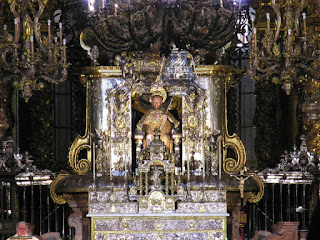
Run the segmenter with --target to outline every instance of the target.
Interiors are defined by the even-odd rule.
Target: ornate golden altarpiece
[[[185,51],[173,49],[169,57],[161,59],[157,54],[136,54],[123,66],[97,66],[85,68],[82,78],[87,87],[87,114],[85,135],[77,138],[70,148],[69,157],[70,166],[78,175],[60,174],[51,187],[53,199],[60,203],[66,202],[70,193],[88,192],[88,216],[91,220],[91,239],[227,239],[227,191],[238,191],[243,199],[245,191],[249,190],[249,201],[258,201],[263,193],[263,185],[261,179],[253,172],[245,172],[246,155],[244,146],[238,136],[228,134],[226,116],[226,93],[229,87],[237,81],[242,72],[229,66],[214,65],[210,66],[203,65],[195,66],[192,56]],[[149,99],[155,88],[170,104],[163,103],[164,108],[175,113],[181,127],[172,131],[171,136],[173,147],[171,152],[157,135],[147,147],[143,147],[144,133],[135,129],[132,102],[138,99]],[[246,180],[251,181],[251,190],[244,189]]]
[[[88,6],[89,24],[81,33],[80,40],[81,45],[92,59],[93,66],[83,69],[82,80],[87,89],[86,127],[85,134],[76,138],[69,151],[69,163],[72,169],[77,175],[61,174],[56,178],[51,187],[52,198],[58,203],[68,202],[75,212],[69,218],[69,225],[74,226],[74,222],[81,222],[82,226],[76,229],[76,239],[84,239],[85,226],[90,226],[91,239],[227,239],[227,218],[232,211],[231,207],[248,200],[254,202],[259,201],[263,194],[263,183],[256,173],[245,169],[246,155],[244,146],[237,135],[229,135],[227,130],[226,107],[226,93],[231,86],[241,79],[243,72],[225,65],[200,65],[206,53],[215,52],[217,56],[222,55],[226,46],[231,43],[235,28],[237,14],[232,1],[184,1],[151,1],[111,1],[106,4],[102,1],[91,1]],[[161,96],[163,101],[161,111],[170,119],[174,118],[179,121],[179,126],[164,134],[161,123],[150,142],[145,139],[148,128],[137,129],[136,125],[143,114],[150,114],[150,99],[156,95]],[[106,56],[114,66],[97,66],[105,60]],[[137,101],[141,107],[135,108]],[[193,55],[199,59],[194,60]]]

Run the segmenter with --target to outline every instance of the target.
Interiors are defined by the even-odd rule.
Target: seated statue
[[[152,92],[151,100],[152,108],[146,112],[137,124],[137,129],[144,131],[146,135],[145,139],[143,143],[144,150],[150,143],[154,138],[156,134],[160,135],[161,142],[164,142],[165,146],[168,148],[169,152],[172,152],[173,146],[172,140],[171,140],[170,136],[172,128],[177,128],[180,124],[168,110],[162,109],[162,105],[166,98],[166,94],[163,88],[163,92],[158,90]]]

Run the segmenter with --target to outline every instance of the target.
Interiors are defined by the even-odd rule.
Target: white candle
[[[218,156],[218,167],[219,169],[218,168],[219,181],[221,181],[222,173],[222,157],[221,140],[219,136],[218,143],[218,148],[217,152]]]
[[[51,41],[51,31],[50,27],[51,23],[51,20],[47,20],[48,26],[48,43],[52,42]]]
[[[7,26],[5,23],[3,26],[4,33],[3,31],[3,36],[7,35],[6,34]]]
[[[115,16],[117,16],[117,12],[118,4],[115,4]]]
[[[302,13],[303,18],[304,32],[304,36],[306,37],[307,36],[307,32],[306,17],[306,13],[304,13],[306,12]]]
[[[288,32],[288,47],[289,49],[289,45],[291,44],[291,30],[289,27]]]
[[[133,162],[132,157],[132,153],[131,155],[132,151],[131,149],[132,149],[131,137],[132,135],[131,131],[129,131],[128,138],[129,144],[129,148],[128,148],[130,152],[130,155],[128,157],[128,161],[130,161],[130,164],[127,165],[129,165],[129,169],[132,169],[132,160]]]
[[[186,135],[186,144],[185,142],[186,148],[187,164],[187,173],[188,183],[190,180],[190,164],[189,151],[188,142],[188,138]]]
[[[253,31],[255,28],[254,20],[254,16],[251,16],[251,22]],[[254,33],[253,34],[253,38],[255,38]]]
[[[92,156],[93,160],[92,166],[93,170],[93,180],[95,184],[95,180],[96,174],[95,173],[96,169],[95,162],[95,142],[93,142],[93,152]]]
[[[201,157],[203,168],[203,177],[205,177],[205,161],[204,146],[204,142],[202,137],[201,142]]]
[[[94,2],[96,1],[93,0],[88,0],[88,7],[89,11],[94,11],[95,10],[94,6]]]
[[[270,31],[270,13],[266,13],[267,21],[267,32],[269,35]]]
[[[239,0],[239,11],[241,11],[241,0]]]
[[[109,162],[109,167],[110,169],[109,168],[110,172],[110,187],[112,184],[112,157],[110,157]],[[111,156],[111,151],[110,150],[112,149],[112,141],[108,141],[110,142],[109,145],[109,150],[110,148],[109,153]],[[111,130],[109,133],[110,134],[109,137],[111,134]]]
[[[220,0],[220,7],[223,8],[223,0]]]
[[[18,19],[16,18],[14,19],[15,29],[15,34],[17,40],[18,26]]]
[[[256,37],[257,32],[257,28],[254,28],[254,32],[253,30],[254,36],[254,47],[256,51],[257,48],[257,35]]]
[[[124,166],[125,164],[125,179],[127,179],[127,155],[125,152]]]
[[[59,34],[60,40],[60,44],[62,44],[62,22],[60,22],[59,25]]]
[[[63,39],[63,61],[65,64],[66,60],[66,39]]]
[[[34,36],[32,35],[30,36],[31,48],[31,55],[33,58],[34,52]]]

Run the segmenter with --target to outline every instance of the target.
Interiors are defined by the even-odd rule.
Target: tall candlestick
[[[307,36],[307,32],[306,17],[306,13],[304,13],[306,12],[302,13],[303,18],[304,32],[304,36],[306,37]]]
[[[124,164],[125,170],[124,168],[125,172],[125,180],[127,180],[127,153],[125,153]]]
[[[118,4],[115,4],[115,16],[117,16],[117,12]]]
[[[95,184],[96,173],[95,158],[95,142],[93,142],[93,147],[92,145],[93,149],[92,159],[93,157],[92,161],[93,160],[92,166],[93,172],[93,180]]]
[[[267,21],[267,32],[269,35],[270,31],[270,13],[266,13]]]
[[[254,19],[255,21],[254,16],[251,16],[251,20],[252,28],[253,30],[255,28]]]
[[[221,181],[222,175],[222,158],[221,153],[222,155],[221,140],[219,136],[218,143],[218,148],[217,152],[218,156],[218,169],[219,181]]]
[[[256,51],[257,47],[257,28],[254,28],[254,32],[253,30],[254,36],[254,48]]]
[[[201,157],[203,172],[203,180],[205,176],[205,163],[204,146],[204,139],[205,133],[204,129],[204,125],[202,122],[201,127],[201,132],[202,136],[201,141]],[[203,99],[201,102],[201,119],[204,119],[204,110]]]
[[[132,156],[132,150],[131,152],[132,146],[131,140],[132,138],[131,139],[132,134],[131,131],[129,131],[128,136],[129,148],[128,148],[130,152],[130,155],[128,157],[128,162],[129,160],[128,164],[128,168],[131,169],[132,169],[132,161],[133,163]]]
[[[188,138],[186,135],[186,148],[187,164],[187,173],[188,183],[190,180],[190,164],[189,149],[188,142]]]
[[[18,33],[19,28],[18,30],[19,27],[18,24],[18,19],[16,18],[14,19],[15,29],[15,37],[16,43],[19,39],[19,35],[17,35]]]
[[[203,167],[202,165],[203,169],[203,177],[205,177],[205,161],[204,146],[204,142],[202,137],[201,142],[201,159],[202,163]]]
[[[59,26],[59,33],[60,43],[62,46],[62,40],[63,42],[62,37],[62,24],[60,21]]]
[[[33,59],[34,51],[34,36],[32,35],[30,36],[31,50],[31,56]]]
[[[51,41],[51,31],[50,27],[51,23],[51,20],[47,20],[48,26],[48,43],[52,42]]]
[[[3,31],[3,36],[6,36],[7,26],[5,23],[3,26],[4,33]]]
[[[112,182],[112,155],[109,159],[109,163],[110,173],[109,172],[110,176],[110,187],[111,187],[113,183]],[[111,139],[109,142],[109,153],[111,156],[112,143]],[[111,129],[109,132],[110,135],[109,136],[111,135]]]
[[[288,51],[291,43],[291,30],[289,27],[288,32]]]
[[[66,60],[66,39],[63,39],[63,61],[65,64]]]

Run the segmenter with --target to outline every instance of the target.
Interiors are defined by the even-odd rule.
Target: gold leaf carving
[[[259,192],[257,193],[253,193],[251,197],[247,200],[251,203],[255,203],[259,202],[262,198],[264,194],[264,184],[261,178],[256,174],[255,173],[252,177],[256,183],[257,183],[259,188]]]
[[[65,204],[67,202],[65,198],[61,195],[57,195],[55,191],[56,191],[56,187],[60,181],[64,179],[70,175],[68,174],[59,174],[51,184],[50,189],[50,193],[51,197],[55,203],[60,204]]]

